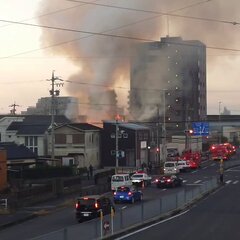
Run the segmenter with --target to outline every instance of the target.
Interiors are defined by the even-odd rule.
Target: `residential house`
[[[100,135],[102,129],[93,125],[86,123],[70,123],[59,126],[55,127],[54,132],[55,137],[54,152],[55,158],[61,159],[63,165],[75,165],[78,167],[89,167],[90,163],[94,167],[99,167],[101,162],[100,155]],[[49,131],[48,140],[49,145],[48,146],[48,154],[51,155],[52,144],[51,131]]]
[[[51,115],[27,115],[20,121],[13,121],[7,128],[5,134],[5,141],[9,141],[14,142],[19,145],[23,145],[31,150],[39,157],[43,157],[47,156],[47,134],[48,130],[51,125]],[[58,125],[71,122],[64,116],[55,116],[55,125]]]
[[[135,167],[139,168],[144,163],[148,164],[149,160],[149,152],[148,147],[150,143],[150,128],[140,125],[131,123],[111,121],[103,121],[102,148],[102,162],[103,166],[116,166],[117,162],[116,153],[116,145],[118,149],[118,166],[122,166]],[[119,137],[116,140],[116,135]]]
[[[5,143],[0,143],[0,149],[4,149],[6,152],[7,164],[8,168],[14,168],[21,169],[27,166],[32,166],[36,164],[37,155],[34,153],[29,149],[23,145],[17,145],[16,143],[12,142],[3,142]]]

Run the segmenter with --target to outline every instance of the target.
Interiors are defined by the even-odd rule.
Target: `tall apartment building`
[[[55,115],[64,115],[70,119],[75,119],[78,117],[79,113],[79,107],[78,98],[72,97],[62,97],[58,96],[60,97],[55,97],[54,101],[54,105]],[[38,102],[37,102],[35,107],[29,107],[26,112],[22,112],[22,114],[31,115],[51,115],[51,97],[45,97],[38,99]]]
[[[175,131],[186,129],[186,122],[197,121],[201,121],[206,119],[207,110],[206,95],[206,46],[198,40],[185,41],[178,37],[161,38],[161,41],[141,43],[136,46],[136,52],[132,58],[131,63],[130,91],[129,94],[129,110],[132,120],[137,121],[141,120],[144,121],[148,120],[163,122],[163,117],[165,112],[165,120],[167,129],[171,129]]]

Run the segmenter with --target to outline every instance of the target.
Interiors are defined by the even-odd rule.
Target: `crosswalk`
[[[189,182],[188,180],[184,179],[183,182],[184,185],[190,185],[188,186],[195,185],[202,185],[204,181],[205,180],[200,180],[200,179],[193,182]],[[229,179],[224,181],[225,183],[226,184],[231,184],[235,185],[239,183],[240,181],[238,180],[233,179],[232,181],[232,179]]]

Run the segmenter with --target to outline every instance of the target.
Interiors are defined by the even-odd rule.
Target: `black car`
[[[77,198],[75,203],[76,217],[79,222],[95,218],[100,217],[100,213],[102,210],[103,215],[106,215],[111,213],[111,211],[115,211],[114,205],[113,204],[109,197],[107,197],[103,195],[89,195],[91,196],[86,196]]]
[[[181,186],[182,184],[182,178],[181,178],[177,175],[164,175],[162,176],[161,176],[155,179],[156,186],[159,188],[172,187]]]

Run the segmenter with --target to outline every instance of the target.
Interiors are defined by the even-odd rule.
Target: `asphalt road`
[[[18,239],[21,235],[21,240],[30,239],[37,236],[45,234],[62,229],[66,227],[75,226],[78,224],[75,218],[74,205],[48,215],[39,217],[23,223],[11,227],[0,232],[0,240],[9,240]],[[205,163],[201,169],[196,170],[186,173],[180,174],[184,180],[184,186],[180,188],[166,189],[159,189],[154,186],[148,187],[143,190],[144,194],[144,203],[160,197],[171,194],[175,192],[180,191],[184,188],[189,189],[196,187],[204,181],[217,176],[217,171],[219,167],[219,162],[209,162],[211,161]],[[116,207],[117,211],[123,207],[131,208],[133,206],[130,204],[118,204]],[[231,172],[226,173],[231,177]]]
[[[135,239],[141,240],[142,239],[158,239],[171,240],[175,239],[180,240],[201,240],[205,239],[210,240],[224,240],[228,239],[235,240],[240,240],[239,220],[240,212],[240,206],[239,202],[240,196],[240,167],[236,167],[225,171],[225,185],[214,194],[211,195],[203,201],[201,201],[188,211],[178,216],[176,216],[166,221],[160,222],[153,226],[149,226],[144,229],[129,236],[126,235],[118,239],[124,239],[128,240]]]

